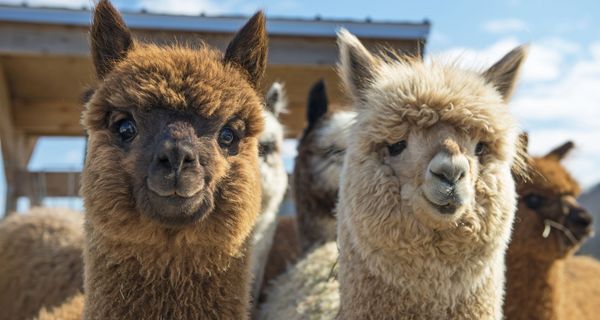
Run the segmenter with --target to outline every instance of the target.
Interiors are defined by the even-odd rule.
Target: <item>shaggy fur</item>
[[[277,215],[279,207],[287,189],[288,180],[281,153],[284,135],[284,128],[278,120],[280,113],[285,111],[287,103],[282,84],[274,83],[266,94],[266,107],[263,113],[265,120],[265,128],[259,139],[259,150],[262,193],[261,212],[254,229],[252,240],[251,271],[253,276],[252,293],[253,301],[257,301],[261,286],[265,267],[277,225]]]
[[[567,142],[544,156],[532,158],[529,165],[531,172],[529,180],[519,180],[518,189],[520,200],[512,239],[507,254],[507,293],[504,309],[506,319],[537,319],[541,320],[560,319],[597,319],[600,303],[600,286],[596,283],[600,274],[600,265],[596,260],[585,257],[576,257],[572,255],[591,233],[591,217],[575,200],[581,190],[577,183],[560,163],[573,146],[572,142]]]
[[[82,194],[86,210],[85,229],[85,296],[84,319],[243,319],[248,317],[249,297],[249,245],[252,228],[260,211],[260,183],[258,157],[258,137],[263,128],[262,100],[255,89],[265,69],[267,43],[264,14],[258,12],[235,36],[224,55],[203,45],[196,48],[180,47],[162,47],[133,41],[120,16],[108,1],[100,1],[95,10],[91,39],[94,60],[100,81],[83,112],[82,123],[89,136],[86,162],[82,177]],[[176,164],[178,180],[159,170],[174,169]],[[136,135],[122,135],[132,131],[129,122],[137,125]]]
[[[321,80],[315,84],[309,93],[307,111],[307,125],[299,141],[293,176],[293,190],[297,213],[300,243],[303,252],[307,252],[311,248],[329,241],[334,241],[336,237],[336,220],[334,210],[338,194],[340,173],[347,144],[348,135],[347,130],[353,122],[356,113],[347,111],[328,112],[328,104],[324,82]]]
[[[36,319],[37,320],[81,320],[82,312],[84,305],[85,298],[83,293],[78,293],[67,300],[62,304],[56,307],[50,309],[44,308],[42,309]]]
[[[65,209],[51,208],[34,208],[24,214],[13,215],[0,222],[0,306],[1,310],[0,319],[31,319],[38,313],[41,308],[52,308],[61,304],[68,298],[83,291],[83,269],[82,256],[83,244],[83,214]]]
[[[336,260],[338,254],[335,242],[328,242],[307,253],[305,258],[292,267],[287,272],[276,279],[268,289],[268,300],[261,307],[260,319],[284,319],[288,320],[295,319],[333,319],[339,310],[339,283],[336,279],[334,271]]]
[[[403,58],[391,60],[371,55],[355,37],[344,31],[340,34],[341,58],[341,73],[358,112],[356,123],[350,129],[351,136],[341,176],[340,200],[337,207],[338,225],[340,304],[338,319],[501,319],[504,278],[504,256],[516,205],[516,196],[511,168],[524,162],[518,153],[518,128],[506,105],[525,54],[524,48],[517,48],[484,73],[461,70],[453,66],[425,65],[420,60]],[[429,170],[438,159],[452,156],[449,168],[465,168],[450,192],[459,199],[452,212],[448,212],[448,206],[433,205],[424,198],[433,188]],[[301,319],[311,316],[294,310],[314,291],[295,288],[310,280],[311,274],[296,281],[290,280],[281,283],[307,293],[284,297],[271,293],[264,311],[268,319]],[[298,265],[321,265],[321,261],[311,261],[307,258]],[[392,152],[403,141],[401,153]],[[323,295],[331,295],[332,291],[323,291]],[[276,313],[284,309],[292,313]]]

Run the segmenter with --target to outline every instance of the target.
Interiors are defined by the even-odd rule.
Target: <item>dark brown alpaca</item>
[[[100,1],[95,10],[91,36],[92,54],[99,82],[84,111],[82,122],[89,136],[86,163],[82,179],[82,193],[86,210],[85,285],[84,319],[243,319],[249,316],[249,282],[248,239],[260,207],[260,183],[257,138],[263,127],[261,96],[256,89],[265,69],[267,50],[267,38],[263,13],[258,13],[242,28],[229,45],[224,55],[203,45],[196,48],[175,46],[165,47],[135,42],[117,11],[106,1]]]
[[[354,112],[328,112],[328,101],[324,83],[322,79],[313,86],[308,96],[307,115],[308,124],[300,138],[293,176],[293,191],[296,204],[300,243],[302,251],[307,252],[312,246],[336,240],[336,220],[334,210],[337,200],[337,195],[339,187],[339,177],[344,154],[346,148],[345,131],[354,117]]]
[[[591,216],[575,201],[580,192],[580,187],[560,162],[574,146],[572,142],[567,142],[542,157],[533,157],[530,162],[530,180],[518,182],[519,205],[512,238],[507,255],[507,289],[504,310],[506,319],[594,319],[600,310],[600,264],[587,257],[576,257],[572,255],[591,233]]]

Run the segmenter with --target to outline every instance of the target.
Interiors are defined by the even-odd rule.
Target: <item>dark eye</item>
[[[407,142],[404,140],[398,142],[397,143],[391,144],[387,146],[390,156],[396,156],[403,152],[404,150],[407,146]]]
[[[276,147],[275,142],[263,142],[259,144],[259,156],[263,157],[272,153],[275,152]]]
[[[487,144],[483,142],[480,142],[476,145],[475,150],[475,155],[479,157],[480,156],[484,155],[486,152],[487,154],[488,146]]]
[[[134,122],[130,119],[126,118],[116,123],[116,129],[122,141],[128,142],[132,140],[136,135],[137,134],[137,130]]]
[[[218,141],[221,146],[228,146],[232,144],[235,139],[235,135],[234,131],[230,128],[229,127],[226,127],[222,128],[219,134]]]
[[[534,209],[534,210],[539,208],[544,205],[546,201],[545,197],[542,196],[534,193],[531,193],[524,196],[523,200],[529,209]]]

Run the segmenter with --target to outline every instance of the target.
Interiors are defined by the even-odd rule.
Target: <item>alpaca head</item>
[[[295,187],[298,192],[309,193],[314,197],[320,199],[319,204],[329,207],[327,211],[332,211],[336,203],[339,186],[339,179],[348,138],[348,129],[354,121],[355,113],[350,111],[344,111],[328,112],[328,100],[324,81],[321,80],[314,84],[309,93],[307,109],[307,125],[299,142],[295,169],[295,173],[298,177],[295,181]]]
[[[419,266],[418,261],[440,261],[456,263],[471,259],[470,266],[476,266],[483,256],[497,253],[507,242],[516,204],[516,194],[510,168],[523,162],[518,153],[518,128],[506,105],[525,54],[525,48],[516,48],[485,72],[461,70],[454,65],[444,66],[436,62],[427,65],[419,59],[402,57],[389,58],[373,55],[351,34],[342,30],[339,40],[341,55],[340,72],[358,113],[350,132],[351,136],[342,173],[340,200],[338,209],[340,233],[344,227],[353,244],[373,268],[382,269],[393,275],[398,262],[415,259],[406,265]],[[449,263],[447,271],[451,272],[453,265]]]
[[[531,158],[529,165],[530,170],[529,179],[519,181],[517,188],[519,196],[518,210],[510,250],[515,250],[523,252],[532,257],[536,257],[542,260],[552,260],[563,257],[577,250],[586,238],[592,234],[592,217],[576,200],[581,191],[579,185],[560,162],[575,145],[569,141],[559,146],[544,156]]]
[[[259,147],[260,169],[262,180],[262,206],[263,210],[268,209],[276,210],[278,208],[269,208],[272,206],[277,206],[281,200],[287,188],[287,173],[285,169],[281,153],[283,145],[284,129],[278,118],[281,113],[285,111],[287,104],[283,84],[275,82],[267,92],[265,102],[265,108],[263,112],[265,123],[264,130],[259,138]]]
[[[266,66],[267,39],[263,13],[256,13],[230,43],[224,55],[202,44],[197,47],[159,46],[135,41],[120,15],[108,1],[100,1],[95,9],[91,33],[92,56],[99,82],[85,107],[82,122],[89,136],[82,191],[89,219],[95,230],[105,236],[125,242],[147,243],[172,241],[195,242],[199,238],[206,242],[240,245],[250,232],[260,205],[258,162],[258,137],[263,128],[262,100],[256,89]]]

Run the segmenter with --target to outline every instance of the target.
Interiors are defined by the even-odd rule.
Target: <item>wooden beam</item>
[[[22,183],[19,184],[16,192],[17,196],[24,196],[41,203],[41,200],[46,197],[75,197],[79,195],[81,172],[32,172],[24,170],[18,171],[18,178]]]
[[[84,133],[83,129],[79,122],[81,115],[82,108],[79,102],[75,101],[31,101],[16,99],[14,102],[14,125],[20,130],[29,136],[82,136]]]
[[[20,23],[0,22],[0,54],[19,55],[46,56],[50,55],[84,57],[89,57],[88,27],[71,27],[55,25],[24,24]],[[334,65],[339,57],[335,37],[312,37],[271,35],[269,42],[269,65]],[[212,46],[222,49],[226,47],[233,34],[163,30],[134,30],[135,37],[145,42],[165,44],[182,43],[198,44],[204,42]],[[372,39],[366,38],[362,40],[364,45],[371,48],[386,46],[405,52],[416,53],[419,49],[420,41],[412,39]]]

